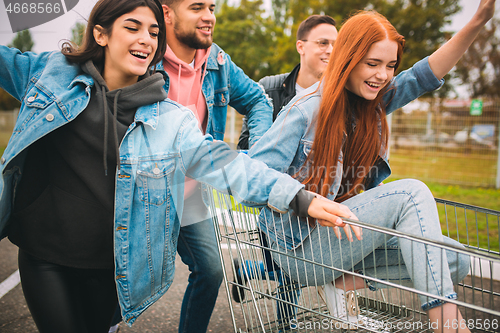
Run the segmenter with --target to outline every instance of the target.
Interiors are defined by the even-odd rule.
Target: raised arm
[[[480,31],[489,20],[493,17],[495,9],[495,4],[496,0],[481,0],[478,9],[470,21],[446,43],[433,53],[429,58],[429,64],[434,74],[438,79],[442,79],[454,66],[472,43]]]
[[[30,80],[37,72],[42,70],[49,56],[49,53],[44,53],[37,55],[31,52],[27,52],[21,53],[19,50],[0,45],[0,87],[4,89],[15,98],[20,101],[23,98]]]

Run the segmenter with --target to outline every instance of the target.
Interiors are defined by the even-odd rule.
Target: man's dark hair
[[[184,0],[160,0],[160,3],[163,5],[167,5],[167,6],[172,8],[174,6],[180,2]]]
[[[297,40],[306,40],[308,35],[312,29],[321,24],[328,24],[336,26],[336,21],[331,17],[327,15],[312,15],[308,17],[308,18],[301,22],[297,31]],[[170,1],[168,0],[162,0],[165,1]]]

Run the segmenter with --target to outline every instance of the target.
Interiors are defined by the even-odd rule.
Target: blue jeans
[[[183,262],[189,267],[190,273],[188,280],[188,285],[185,292],[182,304],[179,327],[179,333],[197,333],[206,332],[216,301],[223,276],[215,233],[212,220],[208,219],[185,227],[181,227],[178,242],[177,250]]]
[[[281,271],[280,267],[274,264],[269,250],[265,249],[270,247],[266,235],[261,230],[260,235],[260,240],[263,247],[263,254],[264,260],[255,261],[249,260],[244,260],[244,265],[242,265],[236,273],[241,277],[243,281],[254,279],[276,281],[278,282],[277,293],[277,298],[276,305],[277,312],[276,316],[278,327],[285,329],[289,327],[290,322],[296,315],[297,307],[287,303],[297,304],[298,299],[300,296],[300,286],[298,283],[291,281],[289,277]]]
[[[410,276],[402,259],[401,249],[398,243],[398,237],[392,237],[383,245],[370,254],[355,266],[353,270],[370,277],[375,277],[382,280],[409,287],[414,287]],[[470,264],[470,257],[452,250],[446,250],[446,256],[453,284],[456,285],[466,277],[469,272]],[[386,284],[366,280],[369,287],[373,292],[378,288],[387,288]],[[443,235],[443,243],[464,248],[460,243]]]
[[[456,300],[456,294],[453,289],[453,280],[460,281],[468,272],[470,260],[467,255],[458,255],[437,247],[401,238],[396,242],[384,233],[364,229],[362,242],[356,239],[351,243],[343,233],[341,241],[337,239],[332,229],[318,225],[296,250],[286,250],[271,241],[271,247],[287,254],[339,269],[354,271],[364,266],[366,275],[380,279],[400,281],[410,277],[414,289]],[[438,241],[458,244],[442,235],[438,214],[434,198],[426,185],[419,181],[409,179],[396,181],[373,188],[343,202],[361,221]],[[273,258],[290,277],[301,284],[310,285],[322,285],[330,282],[341,276],[341,272],[272,252]],[[419,295],[423,311],[442,304],[440,300]],[[405,265],[394,269],[387,269],[388,265],[398,264],[400,257]],[[383,249],[386,243],[393,248],[387,248],[393,254],[387,255]]]

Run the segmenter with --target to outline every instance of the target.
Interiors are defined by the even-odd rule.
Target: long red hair
[[[373,11],[362,11],[348,19],[341,28],[331,54],[331,59],[322,78],[323,87],[322,98],[317,118],[317,127],[311,152],[306,160],[306,164],[312,164],[308,169],[308,175],[304,182],[309,190],[327,197],[335,177],[338,158],[343,151],[343,168],[341,186],[337,195],[336,201],[343,201],[364,189],[364,184],[371,167],[375,164],[381,147],[386,147],[389,133],[384,107],[381,102],[387,87],[381,90],[375,99],[371,101],[367,100],[348,92],[345,87],[349,76],[354,68],[364,57],[374,43],[387,39],[397,42],[398,46],[396,70],[400,63],[405,41],[403,36],[399,34],[385,17]],[[351,129],[355,118],[355,131]]]

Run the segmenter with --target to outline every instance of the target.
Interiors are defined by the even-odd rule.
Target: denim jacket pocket
[[[303,165],[310,153],[312,148],[313,142],[311,141],[302,139],[300,143],[301,147],[301,150],[299,154],[299,158],[298,163],[299,161],[300,165]]]
[[[214,94],[214,106],[220,107],[224,107],[228,105],[230,99],[229,94],[229,92],[227,88],[223,88],[223,89],[215,91]]]
[[[37,126],[41,126],[43,122],[38,122],[38,120],[41,120],[45,113],[47,109],[50,110],[58,107],[54,104],[54,100],[42,90],[36,87],[35,87],[29,91],[23,99],[20,111],[20,115],[17,122],[15,126],[14,132],[21,133],[28,125],[32,129],[34,128],[34,124]],[[45,119],[52,121],[55,117],[46,114]]]
[[[140,200],[153,205],[159,206],[164,204],[168,197],[168,177],[175,167],[173,161],[167,161],[169,162],[162,161],[162,163],[153,161],[146,161],[139,164],[139,167],[137,173],[137,185],[140,191]]]
[[[48,96],[41,90],[35,87],[25,96],[23,101],[25,106],[29,108],[45,109],[47,106],[53,103],[53,99],[52,99]]]
[[[208,116],[211,123],[207,128],[207,133],[212,134],[215,140],[223,140],[224,138],[227,114],[227,108],[230,99],[229,94],[228,88],[224,87],[215,91],[213,97],[209,104],[213,104],[212,114]]]
[[[310,161],[306,166],[305,163],[311,151],[313,142],[312,141],[301,139],[299,147],[298,152],[292,166],[292,171],[291,175],[295,175],[297,181],[302,182],[307,178],[308,169],[310,166]]]

